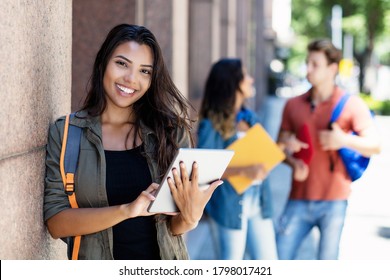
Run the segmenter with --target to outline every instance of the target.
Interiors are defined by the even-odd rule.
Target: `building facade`
[[[203,94],[203,88],[207,75],[212,63],[223,57],[240,57],[255,79],[257,96],[251,105],[256,109],[260,107],[262,98],[267,92],[267,67],[273,56],[273,33],[271,27],[272,0],[170,0],[124,0],[102,1],[84,0],[82,1],[73,1],[73,33],[72,56],[72,110],[79,109],[86,95],[86,88],[91,72],[94,57],[108,31],[117,24],[124,23],[143,25],[150,29],[156,36],[161,46],[165,60],[176,85],[191,102],[197,110]]]

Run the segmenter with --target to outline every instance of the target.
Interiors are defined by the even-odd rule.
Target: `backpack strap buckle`
[[[65,193],[68,195],[72,195],[74,192],[74,185],[75,187],[74,178],[74,174],[72,173],[67,173],[66,176]]]

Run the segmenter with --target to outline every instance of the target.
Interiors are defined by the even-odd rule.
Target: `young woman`
[[[271,195],[268,185],[260,183],[268,174],[261,164],[227,169],[223,176],[224,184],[216,190],[206,208],[207,213],[211,218],[212,229],[218,238],[219,259],[244,259],[246,253],[250,259],[277,259],[275,240],[275,235],[271,215],[272,210]],[[259,122],[256,114],[244,107],[245,100],[254,95],[253,79],[246,71],[239,59],[222,59],[213,65],[206,82],[204,95],[200,113],[200,121],[198,129],[198,148],[209,148],[224,149],[244,134],[250,127]],[[228,179],[231,175],[241,175],[253,179],[253,185],[240,195],[234,190]]]
[[[65,118],[59,118],[50,128],[47,147],[44,210],[44,217],[50,234],[55,238],[61,238],[82,235],[79,259],[187,259],[188,255],[181,235],[196,227],[206,204],[221,181],[215,181],[208,190],[199,190],[197,182],[198,169],[196,163],[192,166],[191,181],[183,165],[179,170],[174,170],[174,176],[168,183],[181,214],[170,216],[162,214],[153,216],[147,210],[162,176],[167,170],[176,150],[181,147],[189,147],[191,143],[188,104],[174,85],[165,66],[160,48],[153,34],[145,27],[123,24],[115,27],[110,31],[96,56],[89,90],[83,109],[76,113],[71,123],[83,129],[79,157],[78,170],[75,177],[76,195],[79,208],[71,208],[61,180],[60,169],[60,152]]]

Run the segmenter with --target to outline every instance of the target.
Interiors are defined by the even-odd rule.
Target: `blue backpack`
[[[66,116],[64,130],[60,159],[60,169],[65,192],[68,196],[70,204],[72,208],[78,208],[76,197],[74,177],[77,169],[80,146],[82,130],[82,128],[69,124],[69,120],[74,116],[74,114],[70,114]],[[68,258],[73,260],[77,260],[80,246],[81,236],[76,236],[72,237],[69,237],[61,239],[68,244]]]
[[[368,166],[370,158],[364,156],[356,151],[352,149],[346,148],[342,148],[338,150],[338,152],[341,158],[352,181],[354,181],[360,178]],[[334,109],[331,117],[330,124],[336,121],[342,111],[345,104],[350,96],[349,94],[344,94]],[[356,135],[353,131],[352,133]]]

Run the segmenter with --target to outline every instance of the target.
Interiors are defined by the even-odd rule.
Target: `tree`
[[[372,64],[372,59],[376,41],[382,34],[390,29],[387,25],[386,17],[389,13],[390,4],[390,0],[355,0],[345,1],[329,0],[325,1],[319,0],[292,0],[292,26],[294,30],[298,35],[298,40],[303,41],[318,37],[330,37],[330,23],[332,7],[339,4],[343,10],[343,31],[354,36],[355,46],[355,56],[359,63],[363,74],[365,68]],[[291,53],[298,53],[305,50],[300,49],[296,49]]]

